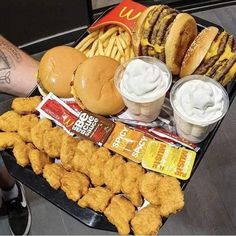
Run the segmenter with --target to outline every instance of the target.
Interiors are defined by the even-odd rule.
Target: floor
[[[235,147],[236,141],[236,99],[232,105],[201,163],[194,175],[185,192],[185,206],[184,210],[175,216],[171,216],[161,230],[159,234],[168,235],[193,235],[202,234],[206,235],[221,234],[236,234],[236,151]],[[77,234],[90,235],[94,234],[99,235],[112,234],[114,233],[92,229],[82,224],[57,208],[50,203],[28,189],[26,189],[27,198],[31,206],[32,218],[31,235],[79,235]],[[211,10],[196,14],[201,17],[221,25],[229,32],[236,34],[235,28],[236,20],[235,12],[236,6],[221,9]],[[0,235],[6,235],[10,234],[6,217],[0,217]]]

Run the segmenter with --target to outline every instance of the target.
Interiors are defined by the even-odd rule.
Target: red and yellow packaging
[[[100,19],[91,25],[88,30],[90,32],[94,31],[102,27],[113,24],[118,25],[125,29],[126,30],[130,33],[130,36],[132,34],[132,30],[135,24],[137,19],[141,14],[141,13],[146,7],[143,5],[138,3],[131,0],[123,0],[120,4],[113,8],[110,12]]]
[[[116,123],[116,125],[114,129],[108,139],[104,145],[107,148],[135,162],[140,163],[142,162],[142,157],[144,156],[145,150],[147,146],[147,142],[151,140],[151,139],[147,137],[142,133],[132,129],[121,123]]]
[[[188,149],[182,148],[175,148],[168,144],[156,140],[152,140],[148,143],[145,154],[142,160],[142,165],[144,168],[175,177],[179,179],[186,180],[190,177],[192,169],[196,156],[196,152]]]

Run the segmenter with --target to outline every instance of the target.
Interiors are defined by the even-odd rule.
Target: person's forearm
[[[38,62],[28,55],[16,47],[0,35],[0,92],[2,92],[18,96],[25,96],[29,95],[32,90],[33,90],[37,83],[35,74],[36,75],[38,67]]]

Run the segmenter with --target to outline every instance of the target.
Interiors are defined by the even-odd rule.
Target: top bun
[[[134,28],[132,37],[133,49],[136,56],[150,56],[155,57],[164,62],[170,70],[175,76],[179,74],[183,58],[188,48],[197,35],[197,25],[195,19],[190,15],[186,13],[180,13],[176,10],[171,8],[166,5],[155,5],[145,9],[141,14],[136,23]]]
[[[211,46],[211,45],[218,33],[218,28],[212,26],[207,28],[206,28],[200,32],[187,51],[185,57],[184,57],[180,73],[180,77],[183,77],[194,73],[194,72],[201,63],[208,51]]]
[[[84,54],[77,50],[68,46],[59,46],[51,49],[46,52],[43,56],[40,62],[39,67],[38,75],[39,85],[40,89],[46,93],[53,92],[56,96],[65,98],[72,97],[70,90],[70,85],[74,72],[80,63],[81,63],[87,58]]]
[[[190,15],[186,13],[179,13],[176,17],[170,30],[169,34],[168,34],[165,46],[165,51],[166,63],[171,72],[175,75],[178,75],[180,72],[181,65],[186,52],[193,41],[196,38],[197,34],[197,28],[195,19]]]
[[[85,108],[94,113],[102,115],[111,115],[119,113],[124,107],[124,104],[121,96],[117,90],[114,83],[114,78],[115,72],[119,65],[117,61],[109,57],[103,56],[95,56],[86,60],[78,67],[74,76],[73,86],[72,88],[75,98],[80,100],[85,107]]]

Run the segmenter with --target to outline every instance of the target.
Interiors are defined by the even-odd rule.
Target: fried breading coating
[[[18,130],[19,121],[21,117],[19,114],[14,111],[8,111],[0,116],[0,130],[7,132],[13,132]]]
[[[43,148],[46,153],[52,158],[60,157],[60,153],[62,141],[63,136],[66,134],[64,130],[63,129],[58,127],[54,127],[45,131],[43,135]]]
[[[43,170],[43,176],[52,188],[56,189],[56,190],[61,187],[61,178],[68,172],[61,166],[63,165],[56,163],[52,163],[54,164],[46,164]]]
[[[11,108],[16,112],[19,114],[29,114],[36,113],[36,108],[39,104],[41,101],[41,97],[39,96],[35,96],[33,97],[29,97],[25,98],[23,97],[15,98],[12,103]]]
[[[128,162],[124,164],[124,170],[122,184],[121,189],[122,191],[131,202],[137,207],[142,205],[143,201],[141,194],[139,190],[139,179],[143,176],[144,172],[144,170],[141,165],[131,161]]]
[[[163,177],[160,175],[156,173],[152,172],[147,172],[140,178],[139,187],[139,189],[144,198],[152,204],[157,205],[161,204],[157,193],[157,189],[159,182]]]
[[[135,208],[134,206],[129,200],[122,196],[118,195],[117,195],[112,198],[111,202],[105,210],[104,213],[108,220],[114,225],[115,225],[120,235],[125,235],[129,234],[130,230],[129,221],[134,217],[135,213]]]
[[[97,149],[97,148],[91,141],[87,140],[81,140],[77,145],[77,146],[74,157],[72,161],[72,165],[74,170],[76,171],[80,171],[82,173],[86,174],[87,176],[89,175],[89,171],[88,170],[90,166],[89,162],[93,154]]]
[[[38,175],[43,173],[43,169],[46,164],[50,164],[52,162],[48,155],[45,153],[37,149],[31,149],[29,152],[29,158],[31,166],[34,172]]]
[[[68,198],[74,201],[77,201],[84,195],[88,192],[88,189],[90,182],[87,176],[79,172],[71,171],[73,172],[68,172],[62,177],[61,182],[61,188],[66,194]]]
[[[0,132],[0,150],[3,150],[9,148],[13,148],[16,144],[21,143],[23,143],[23,141],[21,137],[18,133],[14,132]]]
[[[89,188],[88,192],[78,201],[78,205],[83,208],[89,207],[95,211],[103,213],[105,209],[109,203],[110,199],[112,198],[113,194],[109,189],[98,186],[98,187],[93,188]]]
[[[131,221],[131,227],[135,235],[156,235],[158,232],[162,224],[162,220],[160,214],[160,207],[149,204],[149,205],[143,208],[136,213],[134,218]]]
[[[67,134],[63,136],[62,141],[60,153],[60,159],[63,166],[66,170],[72,170],[73,166],[72,164],[72,160],[73,160],[78,143],[78,140],[74,138]]]
[[[33,148],[31,144],[27,144],[23,142],[19,142],[21,143],[16,144],[13,149],[13,153],[17,163],[18,164],[23,167],[24,167],[30,164],[29,157],[29,153],[32,148]]]
[[[124,165],[125,161],[122,157],[122,156],[116,154],[113,156],[105,163],[104,168],[104,180],[105,184],[113,193],[117,193],[121,192],[121,187],[123,176]]]
[[[157,190],[157,193],[160,200],[160,210],[161,216],[167,217],[171,214],[175,214],[175,213],[183,208],[184,204],[184,196],[180,186],[180,183],[176,178],[168,176],[164,176],[159,182]]]
[[[31,133],[31,128],[33,128],[39,121],[38,117],[37,116],[33,114],[29,114],[29,115],[22,116],[19,121],[19,125],[18,130],[19,135],[22,137],[23,141],[28,142],[32,142]]]
[[[111,158],[111,154],[109,150],[107,148],[101,147],[97,149],[97,150],[92,156],[90,160],[89,175],[90,178],[93,185],[96,186],[101,186],[105,183],[104,174],[104,166],[107,161]]]
[[[46,119],[42,119],[32,128],[31,129],[31,136],[33,144],[37,147],[37,149],[41,150],[42,151],[44,150],[43,143],[43,136],[45,131],[51,129],[52,127],[52,122],[50,120]]]

